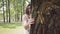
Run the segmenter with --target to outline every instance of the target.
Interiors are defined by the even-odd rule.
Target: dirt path
[[[18,29],[14,29],[7,34],[23,34],[23,28],[16,28]]]
[[[23,27],[18,27],[20,28],[13,29],[9,29],[5,28],[7,29],[2,29],[0,30],[0,34],[23,34],[23,29],[24,31]]]

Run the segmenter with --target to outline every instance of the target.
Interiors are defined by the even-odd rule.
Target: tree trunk
[[[5,24],[5,16],[4,5],[4,0],[2,0],[3,6],[3,20]]]
[[[6,16],[7,22],[11,23],[10,22],[10,0],[6,0]]]
[[[10,0],[8,0],[8,6],[9,18],[9,24],[11,22],[10,19]]]
[[[30,34],[60,34],[60,24],[59,26],[60,22],[60,19],[59,21],[60,17],[59,14],[60,16],[60,1],[59,3],[60,0],[31,0],[32,8],[31,12],[32,10],[31,15],[32,13],[32,18],[35,18],[35,23],[33,24],[31,24]]]
[[[23,0],[21,10],[22,10],[21,13],[21,22],[22,20],[22,16],[24,12],[25,4],[25,0]]]
[[[8,23],[8,0],[6,0],[6,20]]]

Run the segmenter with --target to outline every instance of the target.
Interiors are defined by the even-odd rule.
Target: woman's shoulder
[[[23,17],[28,17],[28,15],[26,14],[24,14]]]

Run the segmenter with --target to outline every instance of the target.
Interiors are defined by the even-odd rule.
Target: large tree
[[[30,34],[60,34],[60,19],[59,21],[60,17],[59,14],[60,16],[60,1],[59,3],[60,0],[31,0],[32,8],[31,12],[32,10],[31,15],[32,13],[32,18],[35,18],[35,23],[31,25]]]

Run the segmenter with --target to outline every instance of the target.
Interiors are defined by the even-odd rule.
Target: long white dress
[[[22,22],[23,26],[27,24],[25,23],[28,23],[29,16],[26,14],[24,14],[22,18]],[[24,29],[24,34],[29,34],[29,30],[30,28],[26,29]]]

